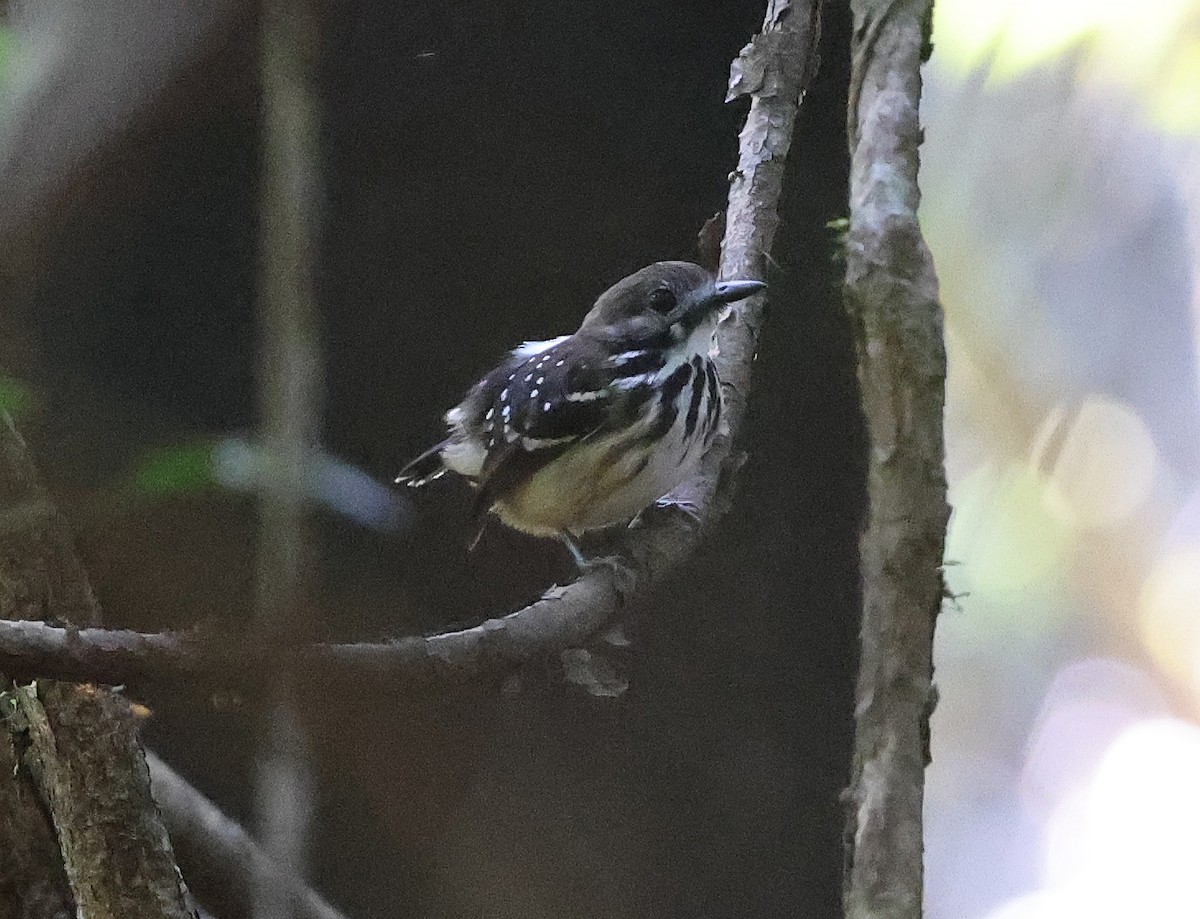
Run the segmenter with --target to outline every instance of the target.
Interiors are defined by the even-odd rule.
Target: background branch
[[[260,525],[255,608],[257,641],[285,652],[310,638],[313,619],[307,594],[312,560],[308,515],[307,466],[320,438],[321,359],[316,284],[319,215],[322,211],[318,143],[318,94],[312,84],[317,30],[306,0],[267,0],[262,7],[263,177],[259,299],[260,355],[259,410],[267,465],[259,498]],[[293,877],[304,877],[308,830],[314,809],[310,744],[300,714],[295,673],[286,666],[270,670],[262,748],[256,765],[255,808],[257,832],[271,860]],[[295,887],[264,864],[256,879],[254,919],[289,919],[299,910]]]
[[[207,906],[221,919],[251,919],[256,878],[271,877],[275,885],[287,890],[296,919],[346,919],[343,915],[293,873],[271,859],[249,834],[154,753],[148,752],[146,756],[154,792],[181,866]]]
[[[937,279],[917,221],[918,183],[920,65],[928,50],[929,0],[859,0],[854,5],[856,38],[852,59],[850,128],[852,154],[850,228],[847,247],[846,303],[858,324],[859,376],[872,450],[869,457],[869,523],[861,542],[863,590],[862,649],[857,693],[855,754],[847,804],[846,919],[916,919],[921,915],[923,880],[922,806],[930,714],[936,697],[931,683],[934,623],[943,598],[942,554],[948,514],[944,468],[943,413],[946,361]]]

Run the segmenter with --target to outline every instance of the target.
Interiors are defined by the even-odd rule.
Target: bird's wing
[[[644,372],[637,383],[626,383],[634,377],[612,362],[609,351],[595,343],[573,337],[531,354],[519,352],[484,381],[486,409],[480,421],[480,433],[487,445],[487,456],[477,481],[479,489],[474,505],[475,514],[483,513],[577,443],[618,426],[651,394]]]

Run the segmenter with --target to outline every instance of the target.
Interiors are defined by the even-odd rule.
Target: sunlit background
[[[923,222],[937,263],[946,311],[950,366],[947,430],[953,519],[949,535],[947,579],[955,596],[939,622],[936,657],[940,701],[933,723],[933,764],[929,773],[927,906],[930,919],[1160,919],[1198,915],[1200,896],[1200,438],[1196,357],[1200,247],[1200,3],[1190,0],[1126,2],[938,0],[935,21],[935,52],[927,71]]]

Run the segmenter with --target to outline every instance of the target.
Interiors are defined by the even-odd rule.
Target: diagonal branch
[[[690,557],[704,534],[730,507],[736,474],[745,457],[731,446],[741,428],[763,314],[762,296],[743,302],[719,328],[719,368],[724,387],[729,431],[710,448],[697,475],[671,494],[676,507],[647,512],[643,525],[625,532],[617,546],[621,559],[588,568],[574,584],[550,589],[541,599],[518,612],[460,631],[377,644],[319,646],[295,650],[315,667],[353,667],[356,673],[419,684],[502,676],[527,661],[584,643]],[[819,0],[771,0],[761,31],[732,64],[728,100],[749,96],[750,109],[741,135],[738,166],[732,175],[721,259],[722,276],[763,277],[775,232],[785,164],[800,101],[816,69],[816,45],[819,33]],[[7,622],[0,627],[0,666],[26,676],[39,673],[111,683],[208,680],[229,684],[256,683],[288,657],[275,650],[221,647],[197,638],[87,631],[67,633]]]
[[[277,886],[286,889],[297,919],[347,919],[292,872],[271,858],[248,833],[155,754],[148,752],[146,756],[156,800],[163,812],[163,818],[180,862],[205,905],[223,919],[246,919],[252,915],[256,881],[269,876]]]
[[[846,919],[920,919],[922,907],[922,809],[930,714],[936,697],[932,682],[933,627],[943,598],[942,555],[948,511],[944,470],[943,413],[946,364],[937,278],[917,221],[921,83],[920,66],[927,51],[931,0],[854,0],[856,42],[852,62],[850,120],[852,152],[850,229],[847,245],[846,303],[858,324],[859,380],[872,447],[869,459],[869,522],[861,541],[863,592],[862,648],[857,692],[855,753],[847,801],[845,907]]]

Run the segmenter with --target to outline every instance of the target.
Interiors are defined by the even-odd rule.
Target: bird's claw
[[[601,568],[607,568],[615,572],[619,572],[626,568],[627,564],[621,556],[617,555],[602,555],[590,559],[586,559],[584,565],[580,566],[581,573],[594,569]]]
[[[699,505],[689,500],[674,498],[668,495],[657,499],[652,506],[655,510],[681,513],[690,519],[694,525],[699,526],[702,522],[701,510]]]

